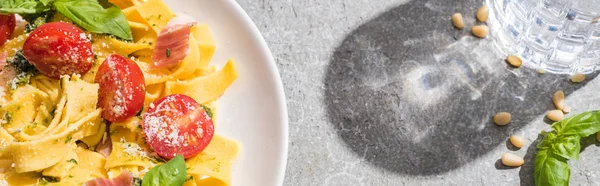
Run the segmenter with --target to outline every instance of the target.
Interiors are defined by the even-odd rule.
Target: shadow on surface
[[[434,1],[413,1],[390,10],[360,26],[346,37],[332,56],[325,79],[326,96],[325,101],[328,108],[328,117],[339,135],[351,150],[375,166],[397,173],[415,175],[434,175],[456,169],[502,144],[512,132],[524,126],[553,107],[550,97],[557,90],[563,89],[567,95],[585,84],[571,84],[566,76],[547,74],[541,75],[530,69],[508,69],[502,60],[504,56],[496,52],[489,39],[481,40],[470,37],[456,37],[456,35],[468,36],[468,31],[455,31],[449,21],[450,12],[460,11],[452,7],[479,7],[480,1],[461,1],[458,5],[453,1],[438,0]],[[498,127],[491,123],[491,116],[500,111],[513,113],[513,122],[506,127]]]

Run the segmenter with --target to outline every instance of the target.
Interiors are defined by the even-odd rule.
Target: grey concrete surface
[[[453,12],[462,12],[468,28],[474,24],[474,13],[483,2],[475,0],[395,0],[237,0],[258,26],[274,55],[284,83],[290,116],[290,146],[285,185],[328,185],[533,185],[533,161],[536,140],[540,131],[549,129],[549,124],[544,119],[545,111],[552,109],[551,96],[555,90],[566,90],[567,104],[573,106],[572,114],[600,108],[600,80],[591,74],[583,84],[571,84],[566,76],[546,74],[540,75],[533,70],[508,68],[502,61],[503,55],[493,47],[493,37],[483,40],[473,38],[468,31],[459,31],[452,28],[449,18]],[[579,160],[571,162],[571,185],[600,185],[600,150],[596,142],[585,148]],[[503,152],[510,152],[525,157],[526,164],[519,168],[508,168],[501,165],[498,160]],[[491,121],[491,116],[500,110],[513,113],[513,122],[505,127],[497,127]],[[509,135],[519,135],[527,138],[527,145],[520,149],[513,148],[507,142]]]

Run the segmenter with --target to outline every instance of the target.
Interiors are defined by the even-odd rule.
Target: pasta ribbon
[[[197,42],[200,54],[200,67],[202,68],[206,68],[211,60],[214,53],[216,49],[216,45],[211,33],[208,27],[208,25],[202,24],[194,26],[191,29],[191,34],[196,41]]]
[[[135,6],[135,10],[139,15],[156,33],[160,33],[160,32],[175,15],[171,10],[165,3],[160,0],[148,0],[143,3],[138,4]],[[137,18],[131,18],[138,22]],[[131,17],[127,17],[128,19]]]
[[[167,81],[165,89],[167,95],[172,94],[184,94],[189,96],[195,99],[199,103],[205,103],[210,101],[215,100],[222,95],[229,86],[237,79],[238,75],[235,65],[233,60],[229,60],[225,66],[220,70],[214,73],[204,76],[197,77],[193,79],[184,81]]]
[[[70,170],[68,175],[62,179],[60,184],[59,182],[58,185],[80,185],[86,181],[97,178],[107,178],[107,172],[104,168],[104,164],[106,163],[106,158],[102,155],[96,152],[89,150],[77,147],[75,151],[79,160],[77,164]]]
[[[196,156],[185,161],[188,167],[188,174],[192,176],[195,181],[196,185],[200,185],[223,186],[230,185],[230,176],[233,160],[238,156],[239,144],[232,140],[227,139],[219,135],[215,135],[210,143],[203,152]]]

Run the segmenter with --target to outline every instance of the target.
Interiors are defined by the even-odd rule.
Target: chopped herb
[[[98,55],[96,54],[94,54],[94,60],[98,60]],[[94,61],[94,65],[96,65],[96,61]]]
[[[75,176],[71,175],[68,175],[69,178],[73,178]]]
[[[5,112],[3,117],[5,122],[8,123],[10,123],[12,119],[12,113],[10,112]]]
[[[159,20],[162,16],[162,14],[159,14],[158,17]]]
[[[171,56],[171,51],[168,47],[166,50],[166,56],[169,57]]]
[[[220,172],[222,168],[222,163],[220,160],[217,164],[217,165],[213,170],[213,172]]]
[[[67,143],[71,141],[72,140],[72,136],[69,135],[69,137],[68,135],[65,141],[65,143]]]
[[[188,182],[186,181],[194,180],[193,176],[189,176],[185,181]]]
[[[135,177],[133,179],[133,186],[142,186],[142,179]]]
[[[9,65],[13,66],[17,72],[18,73],[24,73],[33,74],[38,72],[38,70],[24,57],[23,52],[24,51],[20,50],[16,52],[12,59],[8,60],[7,63]]]
[[[30,83],[30,79],[34,76],[39,73],[37,69],[31,64],[29,62],[24,56],[22,50],[16,52],[12,59],[8,60],[7,59],[7,64],[14,68],[16,72],[16,75],[14,79],[10,80],[9,84],[11,89],[14,90],[19,86],[25,85]]]
[[[68,160],[67,161],[67,162],[72,163],[78,164],[78,162],[74,159],[70,159]]]
[[[203,104],[201,104],[201,107],[206,111],[207,115],[211,118],[213,118],[213,114],[211,109],[205,105]]]
[[[138,112],[136,113],[136,117],[137,116],[141,117],[143,109],[144,109],[143,106],[142,106]]]
[[[49,183],[52,183],[60,181],[58,179],[58,178],[47,176],[42,176],[39,180],[40,185],[45,185]]]
[[[152,24],[152,26],[156,26],[156,24]]]
[[[29,33],[34,30],[38,27],[46,23],[51,21],[51,19],[55,13],[56,12],[51,11],[47,11],[47,12],[36,14],[29,15],[25,14],[19,14],[28,22],[25,26],[25,30],[23,30],[27,33]]]
[[[149,42],[149,45],[153,45],[153,42]]]

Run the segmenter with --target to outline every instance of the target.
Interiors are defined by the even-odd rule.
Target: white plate
[[[232,0],[164,0],[174,12],[183,12],[197,19],[200,24],[208,24],[218,47],[211,63],[222,65],[230,58],[235,59],[239,73],[239,77],[220,99],[218,105],[217,132],[240,142],[242,146],[241,153],[234,165],[234,171],[232,177],[232,186],[261,186],[282,185],[284,176],[287,157],[288,131],[288,121],[286,104],[283,88],[275,62],[270,51],[258,30],[252,21],[236,2]]]

